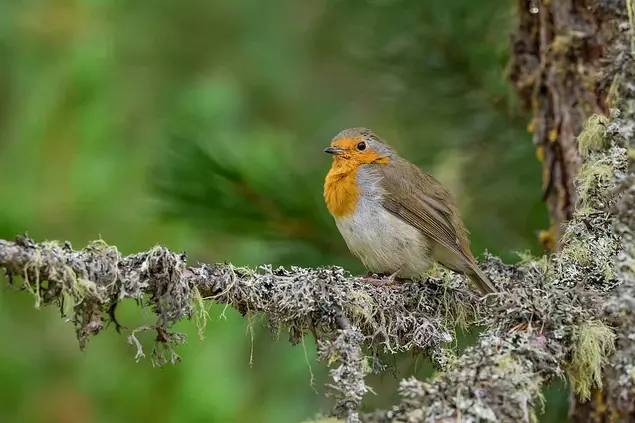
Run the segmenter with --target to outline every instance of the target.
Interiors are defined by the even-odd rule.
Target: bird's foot
[[[391,286],[394,285],[397,280],[398,280],[397,275],[401,269],[400,269],[395,272],[389,275],[388,278],[387,283],[386,281],[387,286]]]
[[[401,281],[401,279],[396,277],[401,269],[400,269],[395,272],[389,275],[385,274],[376,275],[380,277],[375,277],[375,274],[373,272],[369,272],[364,277],[368,282],[375,286],[381,286],[390,287],[394,285],[397,281]]]
[[[382,275],[381,274],[377,274],[371,271],[368,271],[367,274],[361,276],[361,278],[365,280],[364,281],[369,283],[375,286],[382,286],[386,284],[386,281],[382,279]]]
[[[375,277],[371,278],[367,278],[366,281],[372,285],[378,287],[385,286],[389,287],[390,285],[386,279],[378,278],[373,278]]]

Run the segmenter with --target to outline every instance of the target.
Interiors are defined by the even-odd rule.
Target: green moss
[[[563,254],[566,254],[574,260],[576,264],[581,265],[586,265],[590,263],[592,259],[591,253],[588,246],[584,241],[577,237],[571,237],[568,240],[569,237],[565,235],[563,238],[565,245],[563,249]]]
[[[204,338],[204,334],[208,319],[209,319],[209,309],[211,306],[211,304],[205,302],[197,287],[193,285],[192,290],[192,299],[194,311],[194,319],[197,329],[199,337],[202,341]]]
[[[80,276],[69,265],[62,263],[57,267],[48,268],[48,280],[43,280],[39,270],[43,264],[43,257],[51,256],[60,256],[60,251],[65,245],[58,241],[47,241],[40,244],[38,249],[34,253],[34,259],[25,265],[23,272],[24,286],[35,298],[35,307],[38,308],[43,304],[53,303],[58,305],[62,316],[67,317],[77,314],[76,307],[83,303],[86,298],[96,298],[107,309],[108,300],[107,293],[107,288],[100,286],[93,281]],[[86,253],[99,254],[113,248],[101,240],[91,242],[84,250]],[[52,290],[56,295],[46,295]]]
[[[523,252],[515,252],[515,254],[519,257],[520,261],[520,264],[527,264],[532,262],[535,258],[529,249],[528,249]]]
[[[524,382],[519,387],[526,397],[534,399],[536,401],[537,407],[531,407],[530,412],[530,421],[533,423],[537,423],[539,420],[537,416],[537,410],[540,409],[540,414],[544,413],[545,400],[541,388],[543,382],[541,378],[535,378],[525,379],[525,375],[523,371],[523,367],[518,360],[508,353],[504,353],[495,358],[496,362],[503,377]]]
[[[543,393],[541,387],[543,382],[540,378],[536,383],[530,387],[530,390],[539,407],[532,407],[530,410],[530,423],[539,423],[541,419],[537,416],[540,414],[544,414],[546,401]],[[537,411],[539,408],[539,413]]]
[[[443,318],[445,328],[461,328],[464,332],[469,328],[474,321],[477,312],[473,305],[453,297],[453,294],[446,288],[444,288],[443,300],[445,312]]]
[[[578,137],[578,148],[582,157],[587,157],[593,151],[601,150],[605,145],[606,140],[605,136],[606,126],[610,120],[606,116],[598,114],[594,114],[585,121],[583,130]]]
[[[373,321],[373,316],[376,305],[372,297],[366,292],[351,290],[350,295],[351,301],[344,304],[345,311],[354,325],[360,326],[364,323],[368,324]]]
[[[568,367],[568,373],[574,390],[582,399],[586,400],[590,398],[591,387],[602,388],[602,368],[607,361],[607,357],[614,351],[614,347],[615,335],[612,330],[603,323],[598,321],[592,321],[581,325],[575,330],[574,335],[576,345],[573,351],[570,365]]]
[[[630,261],[626,263],[626,265],[631,273],[635,274],[635,261]],[[635,246],[634,246],[629,249],[629,253],[630,257],[635,257]]]
[[[39,308],[41,304],[42,298],[40,292],[40,277],[39,270],[41,258],[41,253],[38,249],[35,253],[36,259],[30,262],[25,265],[23,274],[24,284],[25,288],[34,296],[35,300],[35,308]],[[32,268],[35,275],[35,279],[33,281],[29,276],[29,272]]]
[[[99,240],[94,240],[89,242],[85,248],[83,250],[87,252],[95,252],[104,253],[109,249],[114,248],[112,249],[116,249],[117,248],[108,244],[102,239],[97,239]]]
[[[585,201],[596,184],[605,184],[609,182],[613,175],[613,168],[610,163],[598,162],[587,162],[582,165],[577,178],[579,187],[580,198]]]
[[[498,365],[501,370],[505,373],[514,369],[517,364],[516,360],[508,353],[504,353],[497,357],[496,358],[497,365]]]
[[[231,282],[227,284],[227,285],[223,291],[209,298],[215,300],[226,295],[230,300],[228,303],[232,301],[232,297],[231,292],[236,285],[238,278],[237,272],[244,275],[253,276],[254,274],[253,270],[228,264],[227,267],[231,273]],[[228,304],[223,310],[220,317],[226,318],[225,314]]]
[[[460,327],[463,330],[467,330],[473,322],[477,312],[473,305],[460,300],[450,288],[453,280],[453,274],[445,268],[435,263],[430,268],[428,272],[428,276],[441,280],[443,291],[443,323],[446,329],[452,332],[454,328]]]
[[[451,275],[447,269],[437,263],[433,263],[429,268],[426,273],[428,277],[436,278],[437,279],[441,279],[445,283],[449,284],[452,280]]]
[[[41,248],[44,250],[52,250],[64,247],[64,243],[55,240],[51,240],[49,241],[44,241],[40,243]]]
[[[528,249],[527,251],[523,252],[516,252],[516,254],[520,259],[519,264],[523,265],[526,267],[532,266],[540,270],[542,274],[547,274],[549,267],[550,262],[547,255],[543,255],[539,257],[534,257]]]
[[[309,383],[310,387],[317,393],[315,386],[315,377],[312,368],[305,342],[305,338],[303,335],[301,342],[304,354],[305,362],[307,366],[309,373],[310,378]],[[250,366],[252,365],[253,361],[253,326],[250,327],[251,343]],[[317,343],[317,337],[316,340]]]

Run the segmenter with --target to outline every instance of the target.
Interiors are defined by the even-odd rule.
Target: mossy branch
[[[454,324],[459,317],[463,326],[477,320],[478,301],[474,293],[466,287],[464,277],[443,272],[427,281],[390,288],[372,285],[338,267],[311,269],[295,267],[287,269],[262,266],[257,269],[243,268],[224,263],[188,267],[185,254],[175,253],[162,246],[134,255],[122,256],[116,248],[101,241],[92,242],[83,250],[74,250],[69,243],[50,242],[36,243],[24,235],[12,241],[0,240],[0,267],[4,268],[12,285],[30,291],[36,299],[35,306],[48,305],[57,306],[63,315],[74,322],[80,347],[84,348],[90,336],[96,335],[111,322],[119,332],[121,326],[115,317],[117,304],[126,299],[133,299],[151,308],[157,317],[155,325],[136,328],[128,332],[128,342],[138,348],[137,357],[145,355],[142,346],[136,337],[137,332],[152,330],[157,334],[152,356],[154,363],[160,365],[180,359],[174,347],[184,341],[184,336],[171,330],[174,323],[183,318],[193,319],[201,326],[206,318],[200,312],[200,301],[214,301],[232,306],[244,316],[254,312],[266,313],[272,334],[287,328],[292,343],[297,345],[305,334],[313,334],[319,341],[319,356],[333,366],[331,372],[335,381],[330,391],[340,399],[336,408],[355,420],[363,395],[371,389],[364,382],[364,375],[369,372],[362,349],[363,344],[374,354],[418,350],[436,358],[441,367],[447,360],[444,345],[453,340]],[[14,276],[20,276],[24,282],[18,286]]]

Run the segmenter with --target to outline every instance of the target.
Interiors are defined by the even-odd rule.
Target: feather
[[[492,284],[478,267],[474,258],[470,252],[468,234],[461,220],[460,213],[450,192],[443,187],[437,180],[406,160],[396,157],[387,165],[376,165],[382,176],[380,183],[385,193],[381,203],[386,210],[419,230],[432,241],[434,259],[451,270],[465,274],[473,281],[484,294],[496,291]]]

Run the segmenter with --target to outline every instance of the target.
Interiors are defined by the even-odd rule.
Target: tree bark
[[[509,78],[527,107],[533,111],[533,116],[528,128],[532,132],[537,156],[543,167],[543,198],[550,212],[551,224],[549,230],[541,232],[541,241],[547,250],[556,251],[560,249],[560,242],[566,222],[572,218],[577,198],[574,181],[582,162],[578,151],[576,138],[583,128],[584,122],[595,113],[606,113],[604,79],[598,78],[607,58],[613,24],[610,15],[598,15],[598,0],[517,0],[519,27],[512,37],[510,72]]]
[[[619,107],[622,119],[633,119],[632,107],[633,88],[631,84],[623,84],[623,79],[634,81],[632,2],[616,0],[575,0],[555,1],[519,0],[517,4],[520,22],[512,43],[512,62],[510,79],[527,105],[534,111],[530,129],[534,131],[533,141],[537,147],[537,155],[543,166],[544,197],[550,213],[552,226],[549,231],[543,231],[542,240],[547,249],[558,250],[561,246],[563,223],[571,218],[577,199],[574,187],[580,170],[581,158],[578,138],[584,127],[584,122],[594,114],[603,114],[608,122],[610,107]],[[621,375],[610,367],[605,376],[604,391],[596,388],[592,391],[590,400],[586,401],[575,395],[571,396],[570,418],[572,422],[635,422],[634,405],[626,406],[624,399],[633,395],[615,387],[616,379]],[[622,132],[624,144],[634,146],[631,132]],[[635,205],[635,198],[627,194],[623,200]],[[617,90],[621,90],[622,99],[615,95]],[[596,120],[586,125],[592,125],[605,120]],[[617,326],[623,326],[624,322],[616,321]],[[580,143],[588,142],[588,139],[580,139]],[[622,344],[631,344],[622,338]],[[633,222],[627,222],[633,228]]]

